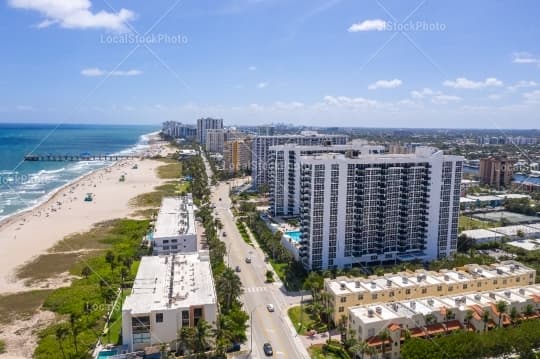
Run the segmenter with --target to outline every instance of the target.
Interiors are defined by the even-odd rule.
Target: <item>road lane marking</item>
[[[247,293],[255,293],[268,291],[266,287],[246,287],[248,288],[244,288],[244,292]]]

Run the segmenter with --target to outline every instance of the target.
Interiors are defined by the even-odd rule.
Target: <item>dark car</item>
[[[235,269],[236,272],[241,272],[241,270],[240,266],[236,266]]]
[[[263,349],[266,356],[273,356],[273,351],[272,347],[270,343],[264,343],[263,345]]]
[[[241,347],[242,346],[238,343],[233,343],[231,347],[227,349],[227,353],[236,352],[236,351],[240,351]]]

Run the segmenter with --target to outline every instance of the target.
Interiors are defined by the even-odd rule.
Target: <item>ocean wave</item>
[[[62,168],[54,170],[41,170],[36,174],[39,175],[48,174],[52,174],[59,173],[65,171],[65,169],[63,166]]]

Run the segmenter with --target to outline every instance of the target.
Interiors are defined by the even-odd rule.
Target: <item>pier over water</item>
[[[143,156],[137,155],[71,155],[67,154],[63,155],[59,154],[29,154],[24,157],[24,161],[115,161],[131,159],[137,159]]]

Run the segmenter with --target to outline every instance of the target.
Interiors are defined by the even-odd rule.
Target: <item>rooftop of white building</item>
[[[208,253],[203,252],[197,253],[142,257],[136,277],[134,281],[132,293],[126,299],[122,308],[123,311],[131,311],[131,315],[140,314],[147,314],[154,311],[167,310],[216,303],[216,295]]]
[[[171,237],[188,234],[196,234],[193,202],[191,194],[180,197],[164,197],[157,218],[154,233],[154,238],[165,237]]]
[[[469,238],[470,238],[474,240],[479,240],[495,238],[500,238],[504,237],[504,235],[487,229],[474,229],[472,230],[467,230],[463,231],[459,234],[464,235],[465,235]]]
[[[516,236],[520,230],[525,236],[537,234],[540,233],[540,224],[533,224],[531,225],[514,225],[502,227],[491,228],[490,230],[501,234],[507,236]]]
[[[450,270],[442,270],[438,272],[422,270],[418,270],[414,272],[403,272],[396,274],[388,274],[378,277],[373,276],[368,278],[357,277],[359,278],[340,277],[333,279],[326,279],[325,281],[329,291],[336,295],[343,295],[370,292],[375,292],[391,288],[404,288],[416,286],[431,285],[435,285],[443,283],[450,284],[464,283],[479,277],[490,278],[494,278],[498,277],[503,278],[509,275],[521,275],[529,273],[535,273],[535,270],[513,260],[509,260],[500,263],[489,265],[468,264],[461,268]]]

